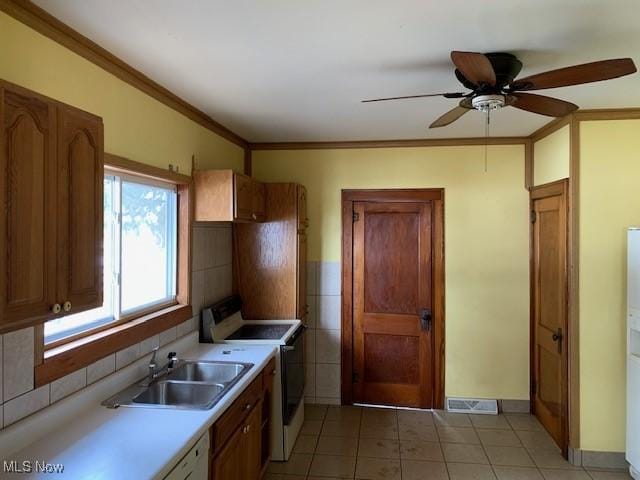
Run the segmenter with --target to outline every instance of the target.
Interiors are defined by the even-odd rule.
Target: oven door
[[[304,333],[305,327],[302,324],[292,335],[285,345],[280,347],[281,353],[282,394],[283,424],[288,425],[303,398],[305,378],[305,368],[304,361],[305,357],[304,346]]]

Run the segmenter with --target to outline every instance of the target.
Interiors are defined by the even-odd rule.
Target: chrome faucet
[[[176,352],[169,352],[168,357],[168,361],[163,367],[159,368],[156,361],[156,358],[159,347],[155,347],[152,351],[152,356],[149,363],[148,368],[149,369],[148,382],[146,383],[150,383],[157,377],[164,373],[168,374],[174,369],[178,361]]]

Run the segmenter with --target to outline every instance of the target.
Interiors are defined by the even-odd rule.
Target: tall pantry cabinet
[[[101,118],[0,80],[0,200],[2,207],[0,224],[0,332],[42,322],[61,315],[74,313],[102,305],[103,177],[103,127]]]
[[[292,183],[265,183],[265,218],[262,223],[234,224],[234,255],[236,288],[243,300],[242,313],[244,319],[305,319],[308,312],[306,285],[307,235],[306,230],[309,224],[307,217],[306,199],[306,190],[304,186]]]

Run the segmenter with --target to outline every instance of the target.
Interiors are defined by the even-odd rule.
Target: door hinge
[[[532,224],[537,222],[537,214],[533,209],[530,213],[530,220]]]
[[[352,382],[354,383],[358,383],[359,379],[359,377],[358,373],[354,372],[352,374]]]
[[[353,218],[352,216],[353,222],[359,221],[360,217],[359,213],[355,212],[353,212]]]

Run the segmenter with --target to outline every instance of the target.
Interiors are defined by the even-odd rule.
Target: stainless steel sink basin
[[[245,363],[214,361],[184,361],[180,360],[174,369],[159,376],[151,381],[149,376],[142,379],[101,403],[109,408],[116,408],[121,406],[204,410],[212,408],[250,369],[254,364]]]
[[[190,383],[169,381],[160,381],[150,385],[145,391],[133,398],[133,402],[140,404],[150,404],[181,407],[187,407],[207,409],[214,404],[220,395],[225,389],[224,385],[218,384]]]
[[[232,381],[247,369],[247,365],[242,363],[202,362],[185,362],[172,371],[167,378],[171,380],[177,380],[191,382],[199,382],[225,384]]]

